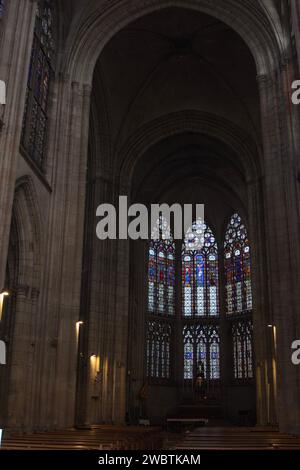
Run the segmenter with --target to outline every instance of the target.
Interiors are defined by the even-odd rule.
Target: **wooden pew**
[[[190,433],[183,438],[181,442],[177,443],[173,448],[177,450],[219,450],[223,449],[228,450],[288,450],[292,449],[296,450],[300,450],[300,438],[280,433],[276,430],[253,428],[200,428]]]
[[[62,431],[54,431],[50,432],[7,436],[4,434],[2,449],[11,450],[53,449],[96,450],[145,450],[160,449],[162,445],[162,439],[160,429],[156,428],[130,427],[97,425],[88,430],[80,430],[70,429]]]

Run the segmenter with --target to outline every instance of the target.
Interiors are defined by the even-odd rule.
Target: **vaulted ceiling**
[[[222,116],[244,129],[255,138],[259,139],[260,128],[259,107],[255,64],[249,50],[241,38],[231,29],[223,23],[209,16],[185,9],[168,8],[143,17],[117,33],[105,48],[99,59],[95,73],[94,86],[101,82],[105,96],[111,127],[111,136],[114,144],[119,144],[143,124],[165,114],[186,109],[199,110]]]

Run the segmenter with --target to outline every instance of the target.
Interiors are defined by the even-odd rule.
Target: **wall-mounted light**
[[[9,290],[7,289],[3,289],[0,294],[0,322],[2,318],[2,317],[4,301],[4,298],[10,296],[11,294]]]
[[[268,324],[267,327],[269,328],[273,328],[273,325],[272,324]]]
[[[2,291],[0,295],[4,296],[2,297],[7,297],[11,295],[10,291],[5,289],[5,290]]]
[[[77,321],[76,324],[76,331],[77,339],[78,341],[79,335],[80,327],[84,324],[83,321],[79,320],[81,321]]]
[[[4,81],[2,80],[0,80],[0,105],[6,105],[6,85]]]
[[[95,383],[96,378],[99,370],[100,370],[100,355],[99,357],[96,353],[92,353],[91,355],[90,353],[90,372],[92,381]]]
[[[4,124],[3,119],[4,115],[4,111],[6,103],[6,85],[4,81],[2,80],[0,80],[0,130],[1,130]]]

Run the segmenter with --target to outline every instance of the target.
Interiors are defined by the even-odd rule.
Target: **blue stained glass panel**
[[[211,230],[200,218],[197,222],[194,222],[192,228],[188,229],[183,246],[182,255],[182,310],[184,316],[193,316],[197,317],[206,316],[218,316],[219,312],[218,257],[218,247],[214,236]]]

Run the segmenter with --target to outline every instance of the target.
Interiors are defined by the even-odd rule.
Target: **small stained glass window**
[[[191,380],[195,378],[198,363],[202,362],[204,366],[204,377],[209,380],[220,379],[220,345],[219,328],[217,325],[195,324],[185,325],[183,329],[184,370],[184,379]]]
[[[5,8],[5,0],[0,0],[0,18],[2,18],[4,14]]]
[[[253,339],[252,341],[253,332],[252,321],[250,320],[248,321],[244,321],[234,322],[232,326],[233,349],[234,369],[234,377],[237,379],[253,379],[253,354],[252,349]]]
[[[156,321],[149,321],[148,326],[146,342],[147,348],[147,377],[154,379],[170,379],[170,354],[171,332],[171,326],[167,323]]]

